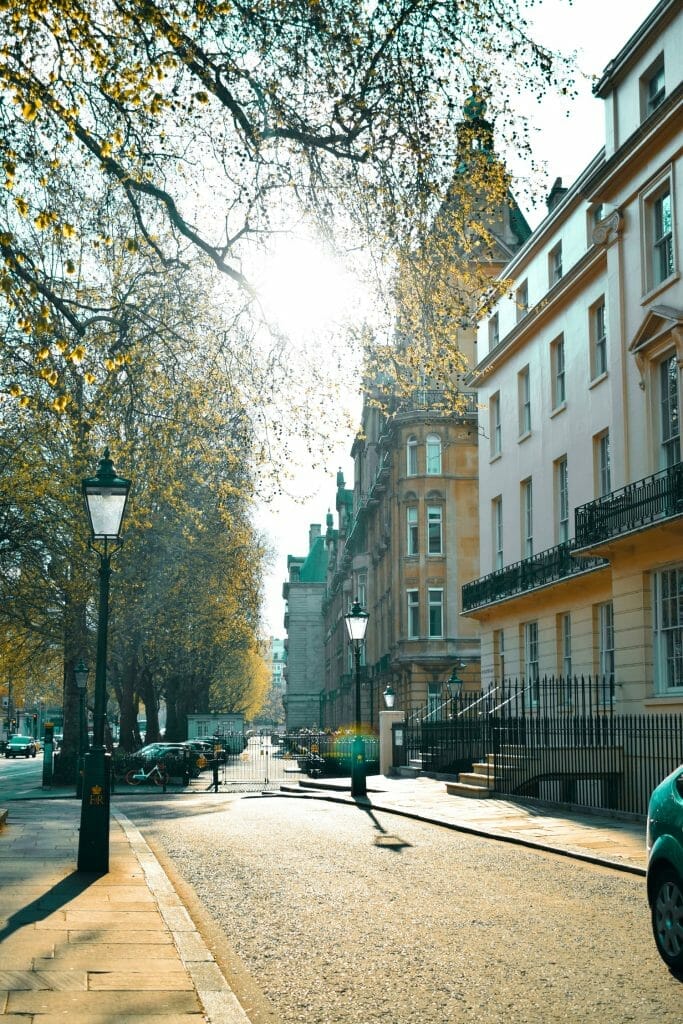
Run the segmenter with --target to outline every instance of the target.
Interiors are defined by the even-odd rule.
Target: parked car
[[[27,758],[32,757],[36,758],[37,750],[37,746],[33,737],[21,735],[15,735],[10,737],[6,745],[5,752],[5,757],[8,758],[23,756]]]
[[[217,754],[214,744],[208,741],[197,739],[183,741],[182,746],[189,751],[194,763],[201,769],[207,767],[210,762],[217,756],[222,759],[223,755],[222,750]]]
[[[187,768],[191,777],[196,777],[200,774],[196,762],[196,755],[188,757],[188,748],[182,743],[157,742],[147,745],[127,757],[126,761],[129,766],[142,765],[149,767],[153,766],[156,762],[163,763],[170,776],[183,776]]]
[[[130,756],[145,762],[158,760],[169,755],[178,756],[182,756],[184,748],[181,743],[176,743],[156,742],[144,746]]]
[[[198,753],[202,753],[206,756],[213,754],[214,750],[214,744],[208,741],[199,739],[192,739],[190,740],[182,741],[182,746],[190,749]]]
[[[683,981],[683,764],[656,787],[651,796],[648,809],[647,832],[648,865],[647,872],[647,894],[651,912],[652,928],[657,949],[662,959],[674,976]]]

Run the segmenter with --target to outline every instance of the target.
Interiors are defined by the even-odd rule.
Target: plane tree
[[[162,269],[187,267],[197,256],[249,296],[254,292],[248,269],[251,250],[304,215],[324,236],[357,251],[361,246],[391,261],[416,250],[457,180],[458,155],[453,131],[473,87],[485,97],[499,133],[519,151],[528,145],[523,127],[511,114],[518,92],[573,87],[569,65],[532,40],[520,4],[495,0],[382,0],[364,5],[343,0],[241,0],[6,0],[0,7],[0,171],[5,171],[0,211],[0,291],[34,352],[41,351],[44,332],[74,335],[61,356],[87,359],[101,340],[102,325],[117,336],[116,351],[123,356],[131,340],[131,323],[140,310],[111,306],[101,293],[99,254],[112,244],[125,262],[143,252]],[[126,232],[112,232],[102,215],[101,194],[127,209]],[[35,233],[51,235],[53,256],[48,263],[35,252]],[[73,272],[80,259],[87,272],[77,282]]]

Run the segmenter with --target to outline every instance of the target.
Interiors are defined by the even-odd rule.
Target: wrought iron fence
[[[523,796],[646,815],[649,795],[658,783],[683,762],[683,715],[597,715],[593,714],[550,718],[527,718],[523,730],[509,728],[514,722],[492,719],[492,772],[495,793]]]
[[[469,771],[475,762],[489,762],[494,793],[525,796],[645,815],[651,790],[683,761],[683,715],[617,715],[614,710],[614,682],[609,676],[550,677],[501,683],[478,695],[449,700],[437,708],[428,706],[413,713],[404,726],[406,761],[428,772],[451,774]]]

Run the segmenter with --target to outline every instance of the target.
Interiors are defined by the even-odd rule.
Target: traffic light
[[[35,712],[32,716],[33,728],[33,735],[34,739],[37,738],[38,726],[37,724],[38,720],[38,716]]]

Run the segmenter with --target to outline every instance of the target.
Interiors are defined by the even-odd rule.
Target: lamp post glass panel
[[[361,645],[365,638],[368,620],[368,612],[361,609],[357,598],[353,603],[351,611],[344,617],[349,637],[354,646],[355,676],[355,734],[352,747],[351,792],[352,796],[366,796],[366,786],[364,745],[361,733],[361,702],[360,657]]]
[[[390,684],[388,684],[383,692],[383,696],[386,708],[389,710],[393,709],[395,705],[396,696],[395,692]]]
[[[110,772],[109,758],[104,747],[109,586],[111,573],[110,558],[122,545],[120,533],[130,488],[130,481],[117,476],[106,448],[95,476],[83,480],[82,486],[91,532],[90,547],[99,555],[99,596],[93,726],[93,746],[84,759],[81,822],[79,837],[78,870],[104,873],[109,869],[109,818]]]

